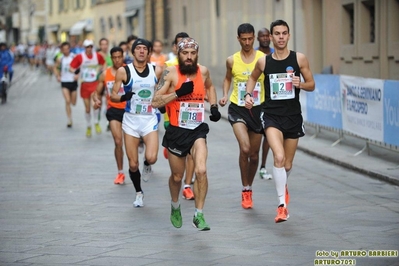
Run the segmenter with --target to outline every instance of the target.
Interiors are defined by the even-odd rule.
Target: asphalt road
[[[212,229],[208,232],[200,232],[191,226],[194,202],[181,199],[183,222],[182,228],[175,229],[169,221],[170,201],[168,186],[169,167],[160,150],[158,161],[153,167],[154,173],[149,182],[142,184],[145,195],[143,208],[133,208],[134,190],[129,178],[123,187],[112,184],[116,174],[111,133],[105,131],[106,123],[104,114],[101,121],[104,133],[86,139],[82,99],[73,110],[74,126],[67,130],[63,99],[59,84],[34,70],[16,74],[16,81],[11,88],[7,105],[0,106],[0,265],[192,265],[312,265],[334,259],[349,259],[357,265],[399,265],[399,191],[397,186],[376,180],[308,155],[301,151],[297,152],[289,182],[291,201],[289,206],[290,218],[286,223],[274,224],[274,217],[278,201],[273,180],[262,180],[256,177],[253,188],[254,209],[248,210],[241,209],[241,186],[238,163],[238,146],[229,123],[223,119],[216,123],[210,122],[208,165],[209,189],[204,210],[206,220]],[[392,257],[368,257],[371,250],[393,250]],[[366,256],[353,253],[343,257],[345,250],[366,251]],[[272,163],[270,155],[266,167],[271,169]],[[338,251],[338,257],[333,257],[332,251]],[[125,159],[125,174],[127,174],[127,163]],[[164,135],[161,127],[160,138]]]

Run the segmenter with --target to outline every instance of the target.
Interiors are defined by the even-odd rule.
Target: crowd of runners
[[[206,139],[210,129],[206,121],[205,106],[209,104],[209,121],[216,122],[222,117],[218,108],[228,108],[228,120],[239,147],[238,157],[242,187],[241,196],[242,209],[253,208],[252,185],[257,172],[262,179],[274,179],[278,198],[276,223],[287,221],[289,216],[287,207],[290,199],[288,191],[287,181],[292,171],[293,161],[299,138],[304,136],[303,122],[299,97],[300,90],[313,91],[315,85],[306,55],[287,49],[291,31],[284,20],[275,20],[268,28],[260,28],[256,34],[254,27],[247,22],[237,27],[237,39],[241,49],[226,59],[226,74],[222,86],[222,94],[219,100],[208,68],[198,61],[201,44],[184,32],[177,33],[172,44],[172,52],[168,55],[163,54],[163,43],[157,39],[151,41],[132,35],[117,46],[110,47],[108,39],[102,38],[97,42],[87,39],[79,46],[64,42],[57,46],[49,44],[26,47],[21,44],[15,47],[13,53],[17,62],[30,64],[31,68],[40,68],[60,82],[65,103],[66,127],[73,128],[72,110],[77,100],[78,92],[83,100],[86,125],[85,137],[92,138],[92,127],[97,134],[103,133],[100,124],[101,110],[106,108],[107,128],[113,136],[116,167],[115,185],[125,184],[124,157],[126,153],[129,176],[135,190],[133,207],[144,207],[144,193],[142,181],[146,182],[151,179],[152,165],[156,163],[159,147],[163,146],[163,153],[170,165],[169,187],[171,199],[171,222],[177,229],[183,225],[179,197],[193,201],[195,209],[192,222],[195,227],[202,231],[210,230],[203,213],[208,186],[207,169],[208,149]],[[266,169],[266,159],[270,148],[273,154],[273,165],[270,173]],[[165,136],[158,136],[159,124],[165,128]],[[258,48],[254,47],[256,37],[259,43]]]

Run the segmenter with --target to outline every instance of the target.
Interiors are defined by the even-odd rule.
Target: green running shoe
[[[182,219],[180,206],[177,208],[175,209],[172,205],[171,207],[171,214],[170,218],[172,225],[176,228],[181,228],[182,226]]]
[[[194,214],[193,221],[193,226],[197,228],[201,231],[206,231],[210,230],[210,228],[208,224],[205,221],[203,213],[197,213],[197,218]]]

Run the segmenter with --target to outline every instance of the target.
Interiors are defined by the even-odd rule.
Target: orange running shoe
[[[246,190],[244,191],[242,191],[242,206],[244,209],[248,209],[253,207],[252,196],[252,191]]]
[[[278,205],[277,212],[277,216],[275,218],[275,222],[278,223],[287,221],[287,220],[289,217],[287,208],[283,206],[283,204],[282,203],[279,207]]]
[[[114,181],[114,184],[118,184],[123,185],[124,183],[125,175],[122,173],[118,173],[118,174]]]
[[[182,194],[183,196],[182,197],[187,200],[194,200],[194,194],[191,188],[189,187],[187,187],[183,189]]]
[[[289,196],[288,187],[286,183],[285,190],[285,202],[286,206],[288,206],[290,199],[290,194]]]

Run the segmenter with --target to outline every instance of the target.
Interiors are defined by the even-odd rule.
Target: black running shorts
[[[296,139],[305,136],[305,130],[303,122],[303,118],[301,114],[292,115],[286,116],[280,116],[272,114],[267,114],[262,111],[261,114],[261,119],[263,128],[266,129],[269,127],[272,127],[276,128],[282,132],[284,139]]]
[[[124,109],[120,109],[112,107],[111,107],[107,110],[106,115],[107,121],[116,120],[122,123],[123,118],[125,110]]]
[[[203,123],[193,130],[178,127],[170,125],[166,128],[165,134],[163,138],[162,146],[166,148],[173,154],[179,157],[184,157],[189,154],[192,147],[194,143],[197,139],[202,138],[206,139],[206,137],[209,131],[209,127],[207,123]]]
[[[72,82],[61,82],[61,87],[64,88],[65,88],[72,92],[72,91],[76,91],[78,87],[78,82],[76,81]]]
[[[263,130],[260,118],[260,114],[262,109],[261,105],[248,109],[244,107],[241,107],[233,103],[231,103],[228,108],[228,120],[230,123],[232,125],[239,122],[244,123],[250,131],[261,134],[263,134]]]

